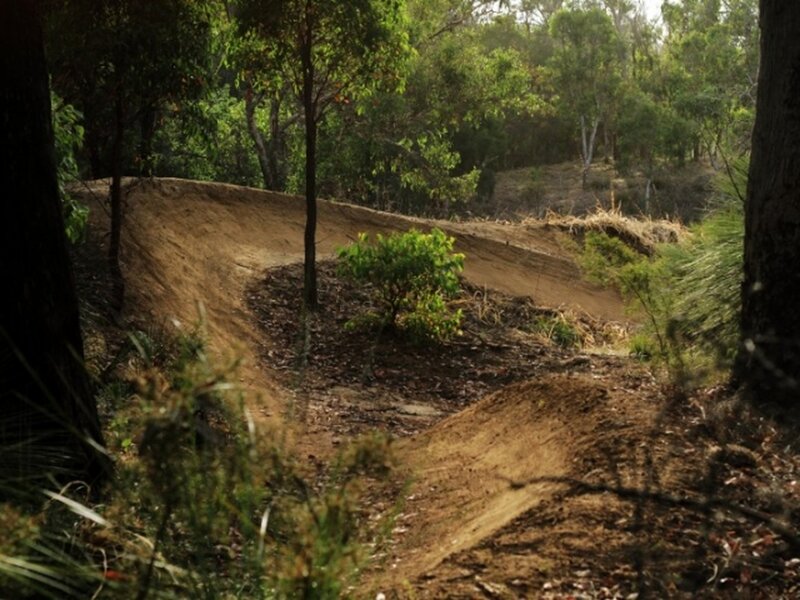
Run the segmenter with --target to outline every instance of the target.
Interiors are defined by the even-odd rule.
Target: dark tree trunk
[[[112,145],[112,179],[110,191],[111,218],[108,260],[112,286],[112,306],[117,312],[121,312],[124,302],[125,286],[120,264],[121,236],[123,212],[122,183],[122,148],[124,140],[124,110],[120,87],[118,86],[115,101],[114,117],[115,129]]]
[[[258,126],[255,116],[255,112],[263,96],[256,97],[252,87],[248,87],[245,96],[245,112],[248,131],[254,144],[264,184],[264,189],[276,191],[284,191],[285,176],[281,167],[283,152],[285,147],[283,131],[280,122],[280,99],[273,97],[270,101],[270,123],[269,136],[267,140]]]
[[[87,149],[91,175],[93,179],[99,179],[105,176],[105,174],[101,157],[100,143],[93,129],[88,126],[85,131],[85,145]]]
[[[267,150],[267,166],[271,177],[272,189],[276,191],[283,191],[285,187],[285,183],[286,175],[282,166],[285,162],[285,151],[286,147],[284,131],[281,127],[280,119],[281,101],[277,98],[272,98],[270,102],[270,135]]]
[[[154,173],[153,141],[155,136],[158,115],[157,110],[151,106],[142,109],[139,119],[140,123],[140,134],[139,155],[140,165],[139,174],[145,177],[151,177]]]
[[[107,463],[91,444],[103,444],[97,412],[83,364],[83,349],[77,305],[56,178],[48,83],[39,17],[36,0],[14,0],[0,3],[0,121],[4,124],[0,131],[0,178],[4,186],[0,241],[3,289],[0,318],[0,439],[0,477],[19,478],[19,484],[0,485],[0,496],[7,495],[13,486],[28,483],[44,484],[44,477],[98,479]]]
[[[271,176],[269,164],[267,145],[263,135],[256,122],[255,113],[257,107],[258,101],[254,96],[253,88],[249,86],[245,93],[245,113],[248,130],[255,147],[257,157],[262,174],[263,184],[265,189],[269,190],[273,189],[273,182]]]
[[[800,37],[800,3],[781,0],[761,0],[761,65],[745,214],[745,245],[742,320],[742,344],[735,370],[736,378],[753,400],[764,402],[793,403],[800,400],[800,311],[797,306],[800,293]]]
[[[303,299],[304,307],[308,310],[315,310],[318,306],[318,299],[316,265],[316,252],[315,243],[317,215],[316,180],[317,111],[314,95],[314,68],[311,52],[313,41],[311,35],[312,29],[309,23],[307,31],[307,38],[302,58],[303,64],[303,100],[305,121],[306,145],[305,175],[306,183],[305,195],[307,216],[304,239],[304,280]],[[312,18],[309,11],[307,19]]]

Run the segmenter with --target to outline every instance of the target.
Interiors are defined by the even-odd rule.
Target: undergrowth
[[[361,498],[368,481],[384,482],[393,465],[389,443],[383,436],[371,436],[342,451],[322,476],[308,480],[275,437],[257,427],[246,407],[241,391],[235,386],[237,361],[219,364],[209,359],[200,330],[166,340],[139,332],[130,336],[131,354],[119,356],[114,376],[98,394],[104,414],[111,415],[106,428],[109,450],[115,461],[115,474],[108,487],[98,493],[79,481],[53,490],[20,490],[20,503],[0,505],[0,597],[27,598],[340,598],[369,557],[366,542],[379,543],[384,529],[373,524],[366,528]]]
[[[692,227],[678,243],[658,245],[652,256],[640,253],[620,239],[602,232],[592,231],[585,235],[581,266],[589,278],[606,285],[615,285],[625,297],[630,311],[639,316],[643,322],[642,330],[630,340],[633,354],[666,367],[675,383],[685,386],[717,376],[729,370],[737,351],[744,228],[742,192],[746,187],[747,165],[739,162],[727,174],[718,178],[713,206],[705,219]]]
[[[428,234],[412,229],[404,233],[396,233],[386,236],[377,234],[372,243],[366,234],[360,234],[356,242],[338,250],[339,275],[370,288],[379,312],[359,315],[349,322],[350,327],[375,326],[379,329],[388,328],[404,332],[414,341],[423,342],[444,340],[458,333],[462,315],[460,310],[451,311],[447,304],[460,290],[459,274],[463,269],[464,255],[453,252],[455,239],[435,228]]]

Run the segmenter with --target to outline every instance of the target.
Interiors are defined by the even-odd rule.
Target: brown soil
[[[673,405],[646,369],[624,358],[570,352],[557,348],[525,327],[543,306],[568,308],[601,339],[604,320],[622,320],[623,310],[618,295],[582,281],[578,269],[563,248],[562,232],[479,223],[439,224],[458,237],[458,248],[467,254],[464,336],[441,346],[421,348],[388,337],[377,342],[367,332],[341,332],[349,302],[367,303],[356,291],[335,283],[328,266],[322,269],[322,313],[314,320],[307,367],[298,364],[299,314],[298,264],[302,259],[303,204],[297,198],[226,185],[170,180],[128,182],[123,261],[128,287],[128,322],[195,322],[198,302],[204,305],[212,344],[219,353],[243,355],[242,383],[250,392],[251,409],[266,423],[294,432],[296,450],[314,461],[351,436],[374,427],[395,433],[401,470],[412,480],[390,544],[377,558],[355,593],[359,596],[497,598],[624,598],[650,591],[653,596],[760,597],[791,597],[800,575],[786,542],[752,516],[720,509],[696,510],[709,491],[725,490],[732,500],[779,518],[782,505],[771,496],[753,495],[763,485],[794,493],[794,474],[800,466],[780,451],[781,438],[763,422],[747,434],[756,463],[719,458],[721,433],[703,407],[708,398],[688,399]],[[319,253],[323,259],[360,232],[393,231],[433,224],[335,203],[320,203]],[[88,185],[96,234],[106,226],[100,201],[107,191],[107,181]],[[740,415],[721,416],[718,423],[745,422]]]
[[[529,298],[512,296],[464,282],[461,295],[450,302],[451,308],[460,308],[464,315],[459,336],[441,343],[420,343],[394,331],[346,327],[351,318],[376,310],[367,291],[336,276],[334,262],[324,262],[317,267],[321,290],[319,311],[310,322],[309,346],[304,348],[304,331],[297,308],[297,295],[303,284],[302,264],[269,269],[263,278],[252,282],[247,291],[248,303],[263,333],[259,351],[263,361],[279,371],[278,381],[295,391],[299,414],[311,432],[332,431],[338,441],[377,428],[401,436],[417,433],[489,393],[519,381],[546,373],[587,371],[623,361],[607,356],[576,356],[574,350],[554,345],[536,325],[538,319],[554,319],[554,310],[536,306]],[[574,332],[596,345],[615,342],[620,330],[585,317],[572,317]]]

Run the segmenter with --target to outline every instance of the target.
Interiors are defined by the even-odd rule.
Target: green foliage
[[[196,97],[202,90],[209,72],[212,15],[222,9],[215,0],[162,0],[158,2],[129,1],[98,4],[92,0],[48,3],[46,26],[48,57],[54,89],[80,110],[86,131],[93,177],[109,176],[113,160],[112,140],[118,127],[122,127],[122,137],[128,139],[123,148],[125,155],[119,158],[125,171],[150,174],[152,170],[152,137],[162,120],[162,114],[181,105],[187,99]]]
[[[67,190],[67,185],[78,180],[78,166],[76,158],[76,154],[83,144],[84,129],[81,123],[82,115],[74,106],[67,104],[55,93],[51,93],[51,102],[53,113],[53,125],[58,183],[64,210],[65,228],[68,239],[74,244],[83,238],[88,217],[88,208],[76,200]]]
[[[451,149],[442,131],[430,135],[424,134],[415,140],[403,139],[397,144],[404,150],[391,163],[390,169],[399,174],[401,188],[427,196],[437,207],[443,207],[443,216],[447,218],[451,204],[468,203],[475,195],[480,173],[476,168],[460,176],[451,175],[460,162],[460,156]],[[408,161],[409,156],[418,158],[418,166],[414,165],[414,160]]]
[[[590,231],[585,234],[584,249],[579,259],[579,263],[585,275],[591,280],[601,285],[618,284],[621,269],[640,260],[641,256],[618,238],[612,237],[605,233],[596,231]]]
[[[205,97],[186,103],[182,110],[174,114],[157,132],[154,142],[154,162],[156,171],[162,176],[171,176],[202,180],[218,181],[255,187],[261,186],[261,176],[257,159],[252,149],[253,145],[246,128],[245,109],[241,100],[235,97],[227,87],[210,90]]]
[[[377,434],[345,447],[326,474],[325,482],[307,482],[282,448],[254,424],[235,385],[235,362],[219,368],[209,361],[200,329],[168,340],[140,332],[131,337],[137,353],[124,362],[131,381],[105,395],[118,398],[127,389],[108,434],[109,447],[117,461],[114,479],[103,495],[102,503],[91,502],[86,485],[77,482],[42,496],[46,503],[29,503],[23,508],[0,504],[0,597],[19,598],[86,598],[100,594],[112,598],[154,597],[159,598],[339,598],[368,556],[366,542],[382,539],[381,530],[366,530],[360,518],[362,492],[366,480],[378,481],[390,472],[394,464],[388,440]]]
[[[655,342],[652,337],[643,332],[634,334],[630,339],[629,346],[631,355],[640,360],[645,361],[651,360],[658,355],[659,350]]]
[[[579,261],[588,278],[602,285],[612,285],[617,287],[627,302],[630,310],[644,318],[643,333],[634,338],[635,346],[631,352],[642,358],[652,358],[672,367],[675,361],[682,365],[682,358],[677,354],[673,339],[668,333],[668,323],[671,316],[674,297],[668,283],[668,272],[662,260],[651,260],[635,251],[619,239],[602,232],[588,232],[585,238],[583,254]]]
[[[338,250],[340,275],[372,287],[374,299],[380,307],[379,320],[382,326],[395,327],[406,331],[416,339],[443,340],[457,332],[461,319],[461,311],[450,312],[445,300],[456,295],[460,288],[458,275],[463,269],[464,255],[453,253],[454,239],[437,228],[426,234],[413,230],[386,236],[378,234],[372,244],[366,234],[361,234],[357,242]]]
[[[550,23],[550,33],[555,43],[556,50],[550,62],[553,77],[558,90],[559,101],[565,110],[576,122],[580,119],[591,121],[602,118],[608,112],[616,94],[620,81],[619,67],[620,41],[610,18],[601,8],[591,8],[586,10],[562,10],[555,13]]]
[[[717,205],[705,219],[691,228],[688,236],[677,244],[666,244],[659,247],[655,256],[649,259],[638,254],[618,240],[603,234],[587,235],[581,263],[588,276],[598,282],[617,286],[628,301],[630,309],[644,318],[645,326],[632,340],[632,352],[642,358],[654,359],[667,365],[674,376],[682,381],[711,367],[726,369],[731,366],[738,344],[744,227],[742,195],[746,187],[746,162],[733,165],[730,175],[719,175],[717,183]]]
[[[662,76],[667,78],[669,103],[691,126],[694,140],[700,143],[710,159],[716,163],[721,155],[744,156],[748,147],[755,99],[754,86],[758,71],[758,8],[756,0],[735,0],[727,3],[724,11],[718,2],[697,2],[693,0],[665,3],[664,16],[668,34],[663,60]]]
[[[541,335],[555,344],[563,348],[568,349],[579,347],[583,341],[583,337],[575,326],[564,314],[559,313],[551,315],[538,315],[534,320],[531,327],[532,331]]]
[[[683,244],[663,248],[659,254],[670,274],[671,285],[675,298],[675,325],[687,342],[716,358],[723,367],[731,366],[738,346],[739,320],[741,305],[741,284],[743,277],[744,218],[742,201],[733,194],[729,178],[718,197],[719,204],[709,216],[691,229],[691,237]],[[738,188],[743,194],[746,184],[746,170],[741,164],[734,173],[734,179],[738,181]]]

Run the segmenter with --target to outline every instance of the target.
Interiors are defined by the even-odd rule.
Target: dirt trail
[[[197,318],[197,301],[205,307],[213,347],[221,353],[243,355],[242,383],[262,397],[253,407],[263,419],[277,423],[291,402],[292,392],[278,386],[275,375],[257,361],[260,334],[245,300],[246,286],[267,268],[301,261],[305,206],[297,197],[220,184],[163,179],[129,183],[122,263],[128,286],[128,309],[132,316],[158,322],[173,319],[192,324]],[[580,442],[575,433],[575,412],[563,415],[559,406],[578,406],[589,419],[605,395],[593,382],[570,378],[556,378],[549,381],[514,386],[490,396],[401,445],[400,454],[416,481],[408,512],[416,513],[398,544],[393,566],[374,584],[394,586],[418,578],[453,555],[468,550],[554,493],[558,486],[543,483],[513,490],[508,481],[568,474]],[[563,305],[606,319],[622,319],[622,305],[617,295],[582,281],[576,265],[565,255],[559,255],[557,234],[543,229],[527,236],[521,229],[508,230],[497,224],[463,224],[435,223],[458,237],[458,248],[467,254],[465,275],[472,283],[514,294],[531,296],[539,305]],[[355,239],[359,232],[384,232],[431,226],[431,222],[397,216],[339,203],[320,202],[318,237],[320,259],[332,256],[336,247]],[[93,219],[102,228],[106,217],[98,207],[107,192],[107,182],[93,182],[83,194],[96,200]],[[582,420],[590,430],[593,421]]]
[[[553,514],[566,518],[557,498],[567,487],[559,483],[535,481],[542,478],[604,476],[609,473],[631,483],[640,476],[629,468],[636,463],[657,413],[656,403],[642,403],[640,394],[617,388],[616,374],[596,373],[592,375],[551,375],[506,387],[412,439],[402,442],[400,451],[407,464],[415,466],[416,484],[401,518],[401,534],[389,569],[383,569],[373,582],[377,589],[401,589],[410,583],[417,597],[469,597],[481,594],[480,574],[490,574],[493,581],[505,581],[508,589],[497,597],[527,597],[527,593],[512,595],[509,590],[520,586],[539,566],[543,555],[559,555],[560,535],[548,537],[544,531],[513,525],[529,515]],[[587,537],[581,529],[592,524],[586,515],[575,513],[565,531],[589,549],[608,540],[607,531],[597,531],[597,537]],[[607,497],[599,506],[590,498],[591,510],[602,514],[610,501]]]
[[[413,513],[413,534],[402,541],[407,557],[395,563],[394,576],[397,581],[411,580],[425,572],[433,571],[446,557],[471,547],[553,493],[557,486],[550,484],[539,484],[513,489],[511,484],[542,476],[565,476],[569,467],[570,437],[568,429],[547,407],[554,396],[560,396],[557,383],[523,383],[490,395],[471,407],[447,419],[420,436],[405,443],[400,451],[408,463],[415,465],[416,491],[408,501],[407,513]],[[590,395],[594,390],[573,386],[581,393]],[[555,380],[564,385],[568,379]]]
[[[218,183],[205,183],[173,179],[129,181],[122,261],[128,283],[129,305],[156,321],[174,319],[190,324],[198,319],[197,303],[201,301],[206,310],[214,344],[223,353],[245,353],[244,383],[265,393],[266,415],[274,415],[281,405],[271,379],[254,366],[253,350],[258,340],[243,299],[246,283],[267,268],[303,260],[304,203],[297,197]],[[571,259],[553,254],[558,244],[545,229],[526,239],[518,231],[512,236],[504,236],[502,228],[486,223],[486,237],[480,237],[482,224],[435,223],[458,237],[458,249],[467,254],[465,276],[478,286],[486,286],[517,295],[529,295],[539,304],[553,306],[564,305],[602,318],[622,319],[622,303],[616,294],[580,280],[579,271]],[[389,214],[345,204],[323,201],[319,202],[318,257],[331,257],[337,247],[355,239],[360,232],[388,232],[430,226],[432,222]],[[106,180],[90,184],[94,217],[103,227],[105,218],[99,203],[108,194]]]

